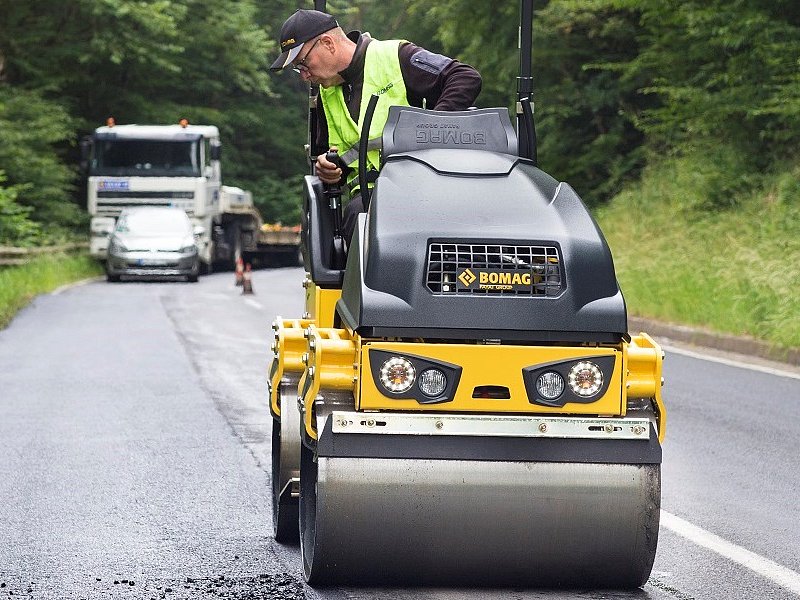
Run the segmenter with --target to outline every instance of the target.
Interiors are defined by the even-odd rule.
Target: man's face
[[[299,70],[299,74],[303,81],[320,85],[327,88],[342,82],[342,78],[335,67],[333,45],[331,37],[323,34],[312,43],[307,41],[304,46],[304,50],[298,58],[293,63],[293,69]]]

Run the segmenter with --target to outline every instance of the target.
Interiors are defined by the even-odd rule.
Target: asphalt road
[[[300,269],[255,271],[255,296],[242,296],[228,273],[201,278],[200,283],[90,283],[39,298],[0,333],[0,599],[7,598],[404,598],[513,598],[775,599],[800,597],[800,457],[800,376],[747,369],[732,361],[692,357],[680,348],[669,350],[665,367],[668,426],[664,449],[662,525],[655,566],[649,583],[638,592],[457,589],[311,589],[302,583],[299,549],[272,541],[269,505],[270,419],[265,402],[270,323],[275,315],[298,316],[303,308]]]

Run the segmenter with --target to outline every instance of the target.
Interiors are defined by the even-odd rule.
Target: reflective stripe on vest
[[[405,85],[400,67],[398,49],[403,40],[394,40],[382,41],[373,39],[367,46],[364,67],[364,78],[358,123],[354,122],[349,112],[343,95],[342,86],[338,85],[328,88],[320,87],[320,94],[328,126],[329,145],[338,147],[340,155],[348,166],[354,169],[348,178],[348,186],[357,181],[358,145],[361,127],[371,95],[376,93],[380,97],[375,110],[369,132],[369,150],[367,154],[368,168],[378,170],[380,166],[380,149],[382,132],[388,119],[389,106],[396,105],[408,106]]]

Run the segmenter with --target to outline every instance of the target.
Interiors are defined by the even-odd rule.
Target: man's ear
[[[319,39],[320,44],[324,46],[327,50],[333,54],[335,51],[335,43],[333,37],[327,33],[323,33],[318,39]]]

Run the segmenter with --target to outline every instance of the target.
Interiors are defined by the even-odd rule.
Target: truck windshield
[[[114,140],[98,139],[95,143],[94,155],[91,166],[91,174],[111,176],[173,176],[196,177],[201,176],[200,161],[200,144],[196,141],[147,140],[119,139]]]

